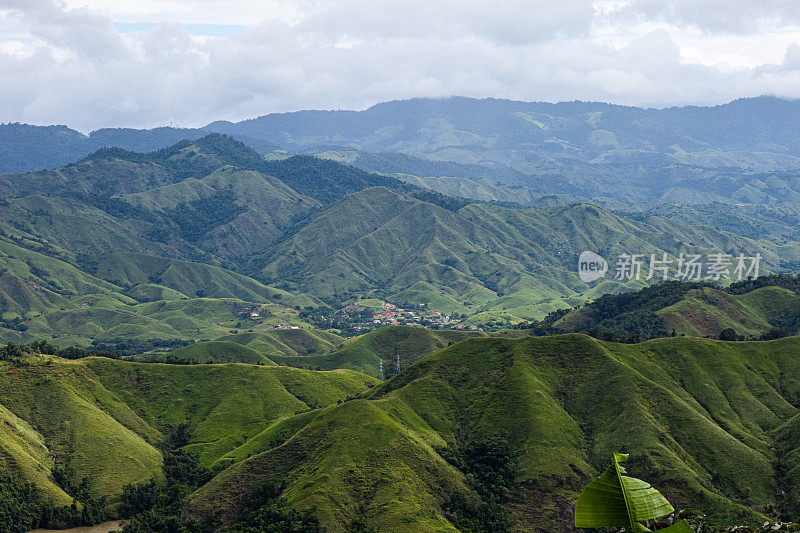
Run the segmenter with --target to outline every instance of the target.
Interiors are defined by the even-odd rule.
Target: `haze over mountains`
[[[527,200],[553,194],[624,205],[660,202],[705,203],[712,202],[786,204],[800,197],[799,187],[791,171],[799,168],[797,119],[800,115],[800,102],[764,97],[737,100],[722,106],[644,109],[599,103],[572,102],[556,104],[468,98],[418,99],[382,103],[363,111],[307,111],[268,115],[236,123],[215,122],[201,129],[158,128],[153,130],[101,129],[87,136],[61,126],[39,127],[11,124],[0,127],[0,172],[17,172],[56,167],[76,160],[106,145],[137,151],[161,149],[184,139],[196,139],[210,132],[230,134],[264,154],[280,148],[295,152],[322,153],[370,170],[427,177],[451,177],[524,188],[521,194],[510,194],[504,187],[499,199]],[[433,181],[431,186],[445,193],[457,185]],[[378,157],[369,154],[399,154]]]

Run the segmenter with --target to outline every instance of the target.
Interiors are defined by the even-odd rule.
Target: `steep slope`
[[[539,326],[550,327],[557,331],[593,331],[602,335],[606,331],[623,338],[637,332],[641,337],[669,335],[673,332],[678,335],[718,337],[723,330],[733,329],[738,336],[757,338],[773,328],[782,328],[795,333],[800,327],[800,296],[793,290],[780,286],[779,278],[775,278],[775,284],[740,292],[738,284],[725,289],[707,284],[672,282],[655,285],[634,293],[604,296],[587,305],[572,310],[560,316],[552,315]]]
[[[161,454],[156,447],[161,434],[145,422],[98,382],[97,376],[83,365],[71,363],[47,364],[41,360],[29,366],[15,367],[2,362],[3,373],[0,383],[4,408],[25,423],[11,429],[12,435],[22,433],[26,426],[36,428],[42,439],[34,445],[24,445],[23,450],[29,457],[44,454],[47,460],[40,460],[37,474],[27,478],[34,482],[44,476],[50,479],[51,457],[60,465],[69,465],[81,476],[90,478],[95,496],[105,495],[113,499],[119,495],[124,484],[141,481],[160,476],[161,466]],[[31,474],[20,461],[16,469],[23,477]],[[4,434],[4,447],[13,442]]]
[[[55,501],[63,504],[72,502],[53,482],[50,471],[54,464],[71,466],[79,477],[87,476],[96,495],[106,495],[113,501],[118,497],[124,484],[144,481],[161,475],[161,454],[158,449],[163,433],[182,423],[188,423],[194,435],[190,448],[198,452],[204,465],[209,465],[253,435],[281,419],[314,406],[333,404],[347,396],[366,390],[367,376],[347,371],[317,373],[296,369],[241,365],[214,365],[180,366],[136,363],[95,358],[67,362],[56,358],[29,357],[26,364],[0,363],[0,420],[0,463],[38,486]]]
[[[722,330],[732,328],[740,335],[757,337],[774,327],[785,327],[793,331],[797,330],[800,325],[800,296],[789,290],[776,287],[764,287],[741,295],[731,294],[710,288],[699,289],[691,292],[681,301],[656,313],[664,319],[666,328],[690,335],[718,337]]]
[[[82,271],[67,262],[21,246],[0,240],[0,283],[4,290],[0,291],[0,309],[5,313],[14,313],[21,316],[31,312],[40,313],[57,308],[66,306],[71,298],[79,295],[87,297],[94,295],[113,301],[117,304],[133,303],[133,300],[122,295],[119,287]]]
[[[190,448],[199,453],[202,465],[210,465],[280,419],[320,406],[330,405],[365,390],[374,379],[359,373],[345,370],[323,373],[284,367],[231,364],[223,365],[182,365],[178,366],[146,363],[135,363],[90,358],[85,361],[106,388],[113,391],[132,409],[154,427],[167,428],[187,422],[195,433]]]
[[[67,494],[55,483],[50,474],[54,464],[47,447],[43,436],[31,427],[28,423],[16,416],[0,404],[0,466],[4,471],[16,474],[29,482],[34,483],[48,501],[58,506],[70,505],[73,499]]]
[[[267,286],[249,277],[221,268],[206,264],[167,258],[120,252],[101,256],[97,266],[97,276],[110,280],[122,287],[132,289],[138,286],[154,283],[179,292],[185,295],[218,298],[236,298],[247,301],[268,302],[279,300],[288,305],[314,305],[314,301],[309,297],[297,297],[287,292]]]
[[[115,148],[103,149],[78,162],[58,169],[15,175],[0,175],[0,197],[16,199],[1,207],[9,225],[31,232],[71,251],[87,253],[122,251],[176,255],[215,262],[214,253],[234,265],[238,256],[248,255],[269,245],[297,221],[319,206],[315,200],[297,193],[281,181],[262,173],[265,163],[259,154],[241,143],[225,136],[212,134],[194,141],[184,141],[165,149],[149,153],[135,153]],[[77,227],[91,228],[85,233],[75,231]]]
[[[798,254],[797,246],[775,247],[712,229],[678,225],[659,218],[641,222],[617,216],[606,210],[587,204],[531,209],[515,209],[473,204],[454,212],[386,188],[372,188],[355,193],[328,207],[272,252],[252,262],[269,283],[289,282],[284,287],[311,292],[324,297],[344,298],[371,290],[400,301],[434,303],[442,311],[461,313],[487,311],[521,317],[540,317],[560,305],[559,301],[589,290],[589,286],[578,279],[574,262],[582,250],[592,250],[613,261],[617,253],[657,254],[715,250],[741,250],[748,254],[761,253],[768,265],[778,264],[779,258]],[[609,280],[606,292],[620,284]]]
[[[332,202],[346,195],[366,188],[378,186],[397,187],[402,185],[396,178],[381,175],[364,171],[354,167],[323,159],[307,156],[294,156],[287,159],[266,162],[263,167],[265,172],[276,177],[295,190],[312,197],[325,204]]]
[[[153,241],[147,237],[157,221],[145,215],[138,219],[119,210],[117,205],[101,205],[97,207],[86,202],[93,200],[88,198],[62,197],[35,195],[18,198],[6,199],[0,203],[0,218],[12,227],[7,230],[11,234],[22,232],[39,238],[55,246],[85,257],[121,250],[158,255],[185,253],[190,249],[186,245],[176,251],[163,243]]]
[[[444,507],[455,493],[472,497],[464,474],[443,461],[438,448],[497,438],[505,439],[515,452],[515,484],[505,505],[516,531],[570,531],[573,501],[583,486],[605,467],[613,451],[631,452],[630,471],[660,487],[677,507],[696,507],[725,522],[762,522],[762,514],[782,508],[796,516],[795,502],[783,498],[781,490],[797,490],[797,473],[777,468],[796,455],[796,439],[790,436],[799,408],[797,337],[768,342],[732,343],[694,339],[662,339],[635,345],[604,343],[579,335],[538,338],[468,340],[427,357],[373,391],[367,400],[356,400],[326,409],[291,436],[230,467],[191,497],[191,512],[199,517],[218,509],[226,520],[233,519],[260,483],[272,479],[291,479],[283,494],[296,508],[313,508],[329,531],[345,531],[354,516],[365,517],[369,526],[396,531],[453,531]]]
[[[225,258],[245,256],[264,251],[298,220],[321,205],[310,197],[299,194],[278,179],[252,170],[244,170],[225,164],[200,179],[192,177],[176,183],[121,197],[123,201],[139,209],[158,213],[159,218],[170,221],[182,238],[197,245],[208,253]]]

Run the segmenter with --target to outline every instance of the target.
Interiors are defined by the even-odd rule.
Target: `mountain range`
[[[538,201],[547,196],[603,202],[611,207],[637,208],[654,203],[675,202],[687,204],[740,203],[794,204],[800,195],[796,172],[800,167],[797,140],[798,102],[770,97],[742,99],[720,106],[647,109],[592,102],[543,103],[454,97],[447,99],[417,99],[386,102],[362,111],[306,111],[268,115],[239,122],[215,122],[198,129],[159,128],[151,130],[103,129],[84,135],[65,126],[38,127],[20,124],[0,125],[0,172],[18,172],[63,166],[106,146],[138,151],[162,149],[184,139],[196,140],[210,133],[223,133],[234,136],[262,154],[307,153],[333,157],[371,171],[411,175],[416,183],[427,183],[439,192],[454,191],[469,195],[473,185],[449,183],[429,178],[458,178],[501,187],[493,196],[522,202]]]
[[[373,296],[400,303],[421,304],[452,316],[467,316],[472,324],[541,319],[550,311],[610,292],[642,285],[608,280],[591,286],[578,278],[575,261],[581,250],[593,250],[609,258],[628,251],[649,255],[720,251],[763,255],[765,271],[791,271],[800,261],[800,247],[789,229],[776,238],[735,234],[742,224],[732,223],[726,230],[692,223],[692,216],[615,212],[589,203],[528,207],[450,197],[384,174],[371,173],[329,159],[301,156],[266,159],[244,144],[222,135],[213,134],[146,154],[107,148],[59,169],[0,176],[2,269],[3,337],[19,341],[39,335],[66,335],[64,342],[108,341],[127,336],[146,338],[212,339],[236,327],[245,306],[282,304],[287,311],[272,310],[270,325],[304,307],[340,306],[354,299]],[[241,303],[214,302],[233,311],[205,327],[171,319],[169,324],[152,320],[150,301],[165,300],[180,308],[199,298],[237,298]],[[80,328],[73,328],[77,316],[84,321]]]
[[[770,98],[744,99],[713,108],[644,109],[584,102],[551,104],[453,98],[388,102],[363,111],[303,111],[193,129],[101,130],[85,135],[62,126],[0,125],[0,199],[0,520],[10,508],[18,530],[73,525],[119,516],[133,519],[128,531],[177,530],[261,531],[267,522],[310,531],[313,523],[333,532],[396,531],[572,532],[574,501],[584,486],[607,468],[612,452],[630,453],[629,472],[653,484],[679,509],[696,508],[723,524],[762,524],[768,519],[796,520],[800,514],[798,313],[800,257],[798,102]],[[614,279],[615,259],[625,252],[658,257],[692,254],[761,257],[759,279],[680,281]],[[610,262],[606,277],[591,282],[578,275],[578,256],[589,250]]]

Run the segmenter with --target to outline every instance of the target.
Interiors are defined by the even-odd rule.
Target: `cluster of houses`
[[[380,310],[375,310],[371,316],[371,320],[354,327],[356,331],[390,325],[401,325],[435,327],[443,328],[448,326],[454,329],[479,329],[475,326],[454,325],[453,317],[438,311],[428,310],[426,304],[418,304],[418,309],[405,309],[386,302],[382,302]],[[340,318],[350,318],[350,313],[361,315],[367,308],[356,303],[348,306],[340,312]]]

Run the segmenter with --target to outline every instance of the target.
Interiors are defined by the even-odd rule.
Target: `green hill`
[[[145,154],[109,148],[60,169],[0,177],[3,241],[61,260],[86,273],[111,282],[138,301],[181,298],[154,286],[166,287],[189,297],[237,298],[249,302],[275,301],[277,291],[266,287],[273,284],[296,294],[279,293],[285,306],[305,308],[321,304],[315,297],[337,304],[371,296],[400,303],[423,303],[444,313],[472,315],[468,324],[508,325],[543,318],[547,313],[609,293],[642,286],[641,282],[623,285],[611,280],[590,286],[577,279],[574,260],[582,250],[594,250],[611,260],[622,251],[649,254],[720,251],[764,255],[764,270],[790,270],[800,263],[800,246],[786,227],[793,225],[773,211],[770,227],[784,228],[785,238],[760,238],[739,214],[727,225],[722,212],[709,218],[686,215],[683,219],[666,209],[623,215],[586,203],[522,209],[473,202],[445,196],[331,160],[299,155],[268,161],[243,144],[217,134]],[[48,282],[60,284],[59,275],[44,269]],[[787,180],[764,178],[765,186],[776,187]],[[707,223],[741,232],[752,238],[702,225]],[[72,301],[57,307],[75,306]]]
[[[260,302],[268,302],[279,301],[287,305],[316,305],[312,297],[297,297],[284,291],[267,286],[253,279],[237,273],[207,264],[131,253],[119,252],[102,256],[98,261],[97,276],[109,280],[121,287],[133,289],[139,285],[157,284],[193,297],[226,298],[236,298],[247,301]]]
[[[1,414],[11,424],[0,431],[3,462],[57,496],[46,466],[68,463],[92,480],[96,491],[114,497],[124,482],[146,479],[158,473],[159,455],[153,445],[166,430],[187,422],[194,433],[188,448],[198,452],[201,464],[222,470],[188,499],[188,513],[201,518],[217,510],[224,521],[233,522],[264,481],[288,481],[281,493],[291,507],[313,511],[329,532],[347,531],[355,518],[363,518],[368,526],[391,531],[459,531],[470,507],[453,507],[455,501],[486,503],[471,462],[481,460],[480,443],[506,442],[510,453],[494,470],[510,468],[509,493],[500,499],[514,531],[569,531],[574,499],[586,483],[605,468],[611,451],[631,453],[628,469],[661,489],[677,508],[695,507],[726,523],[762,523],[765,515],[795,517],[800,513],[796,429],[800,399],[799,336],[764,342],[726,342],[692,338],[666,338],[635,344],[606,343],[581,334],[547,337],[471,338],[428,355],[383,384],[354,371],[317,372],[295,368],[236,364],[170,365],[91,358],[68,362],[29,357],[28,364],[0,363]]]
[[[54,465],[70,465],[78,476],[87,476],[96,494],[116,500],[124,484],[161,477],[161,454],[157,447],[164,432],[187,422],[195,435],[190,448],[198,452],[203,464],[209,465],[280,419],[308,410],[310,406],[329,405],[350,395],[366,390],[365,384],[372,378],[350,371],[319,373],[297,369],[244,365],[168,365],[90,358],[69,362],[53,358],[33,357],[24,366],[0,362],[0,419],[0,464],[40,486],[52,499],[63,504],[71,501],[54,483],[50,471]]]
[[[734,330],[740,335],[755,337],[765,333],[774,327],[786,327],[795,332],[800,326],[800,296],[793,291],[776,287],[764,287],[739,295],[709,288],[699,289],[691,292],[681,301],[656,313],[664,319],[666,328],[690,335],[718,337],[722,330],[730,328]]]
[[[303,357],[326,354],[345,342],[345,339],[331,332],[303,328],[301,329],[288,329],[272,330],[249,333],[243,333],[222,337],[217,340],[234,342],[248,347],[268,357],[279,355]]]
[[[447,197],[333,161],[304,156],[267,161],[245,145],[216,134],[144,155],[110,148],[61,169],[0,177],[0,215],[0,282],[6,290],[0,305],[2,338],[22,343],[40,335],[62,335],[60,343],[157,338],[204,339],[298,321],[293,312],[326,304],[337,306],[367,297],[402,303],[421,304],[449,315],[468,315],[464,324],[507,327],[611,293],[643,287],[643,282],[620,283],[610,279],[589,286],[576,275],[575,259],[582,250],[594,250],[613,262],[617,253],[653,254],[721,251],[763,255],[763,270],[784,271],[800,264],[800,246],[786,229],[785,238],[750,238],[699,224],[721,220],[722,214],[683,225],[661,215],[619,214],[587,203],[519,209]],[[141,316],[134,303],[180,300],[184,298],[234,299],[261,305],[274,317],[252,323],[236,303],[229,318],[204,322],[200,317]],[[740,213],[726,227],[756,237]],[[770,227],[791,227],[791,217],[778,224],[775,211]],[[777,187],[781,179],[764,179]]]
[[[733,330],[738,336],[756,338],[775,328],[782,328],[794,333],[800,330],[800,297],[793,289],[795,284],[785,288],[780,276],[760,280],[755,288],[746,287],[742,284],[735,284],[727,288],[714,287],[707,284],[685,283],[675,281],[648,287],[637,292],[603,296],[585,306],[550,316],[539,325],[557,331],[591,331],[602,335],[607,331],[624,338],[637,331],[641,337],[664,336],[670,334],[709,337],[717,338],[723,330]],[[788,275],[785,279],[791,281],[793,277]]]
[[[43,242],[19,238],[7,242],[0,236],[0,337],[21,344],[43,337],[56,338],[59,344],[88,344],[93,341],[109,342],[124,339],[209,339],[218,337],[246,324],[248,328],[273,327],[278,324],[300,324],[295,307],[317,307],[320,301],[307,295],[296,295],[269,287],[251,278],[211,265],[130,253],[116,253],[103,256],[96,266],[97,277],[74,266],[69,253]],[[249,317],[249,311],[263,309],[257,321]],[[113,279],[113,284],[100,278]]]
[[[421,302],[445,312],[483,313],[488,320],[493,316],[506,316],[511,323],[522,318],[539,318],[571,299],[579,302],[590,296],[592,288],[578,279],[574,259],[584,250],[595,250],[606,258],[632,250],[645,255],[715,250],[744,250],[761,253],[767,265],[774,265],[800,250],[796,245],[779,247],[707,228],[676,225],[662,219],[634,221],[589,204],[527,209],[516,209],[474,204],[452,211],[410,197],[395,189],[373,188],[354,193],[327,208],[269,254],[252,260],[266,281],[296,291],[309,291],[322,297],[344,299],[375,290],[382,297],[405,302]],[[602,288],[611,292],[622,285],[610,279]]]
[[[350,340],[340,348],[327,354],[302,357],[290,357],[283,355],[272,355],[274,362],[313,366],[325,371],[337,368],[346,368],[360,371],[373,376],[380,377],[380,361],[383,360],[384,376],[395,374],[398,358],[402,370],[420,359],[440,349],[468,338],[484,335],[479,332],[455,331],[447,330],[437,331],[419,327],[403,326],[386,326]]]
[[[275,363],[257,351],[233,342],[223,341],[207,341],[193,344],[179,348],[170,352],[167,357],[170,362],[177,361],[183,361],[195,363],[229,363],[236,362],[241,363],[275,365]],[[164,360],[164,356],[143,356],[138,359],[149,362]]]
[[[349,340],[327,332],[309,329],[268,330],[224,336],[212,342],[202,342],[179,348],[166,354],[142,356],[142,360],[164,360],[168,358],[200,361],[281,364],[325,370],[350,369],[380,378],[380,361],[384,360],[384,377],[395,374],[398,358],[401,368],[405,368],[422,358],[440,349],[469,338],[485,335],[479,332],[448,330],[432,330],[420,327],[400,326],[386,326]]]
[[[161,434],[146,423],[114,394],[103,387],[94,374],[83,364],[70,363],[46,364],[44,360],[30,366],[14,367],[2,362],[3,376],[0,382],[2,393],[2,407],[25,423],[6,427],[12,436],[24,434],[26,426],[36,429],[41,438],[21,447],[21,453],[9,456],[11,469],[24,476],[36,473],[27,480],[36,481],[48,477],[47,492],[53,493],[50,471],[54,464],[71,466],[78,474],[90,478],[95,496],[106,495],[113,500],[121,493],[122,485],[161,476],[161,453],[156,447]],[[10,442],[4,438],[4,448]],[[36,462],[31,461],[38,455],[40,459]]]
[[[513,490],[505,505],[516,531],[555,531],[569,528],[573,500],[586,483],[604,469],[612,450],[632,453],[630,469],[660,488],[679,507],[697,507],[725,522],[762,522],[762,515],[783,508],[796,517],[797,473],[794,469],[797,440],[790,436],[798,408],[798,380],[799,364],[794,355],[800,341],[797,337],[768,342],[732,343],[694,339],[662,339],[635,345],[604,343],[579,335],[540,338],[467,340],[425,358],[375,390],[367,398],[326,409],[286,441],[227,469],[191,497],[192,512],[200,516],[219,508],[231,520],[260,481],[277,478],[293,479],[283,494],[296,508],[313,508],[330,531],[345,531],[349,521],[363,513],[369,525],[394,531],[454,531],[443,508],[455,492],[474,498],[465,475],[443,460],[438,448],[498,437],[508,441],[515,454]]]

